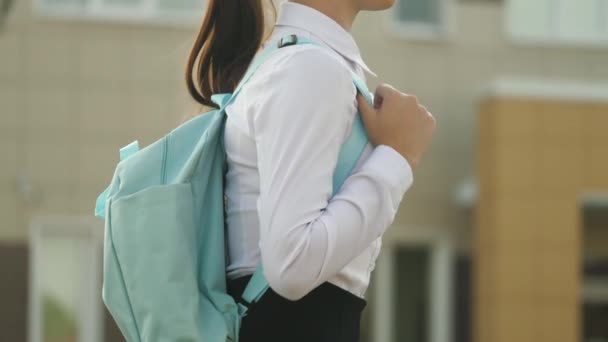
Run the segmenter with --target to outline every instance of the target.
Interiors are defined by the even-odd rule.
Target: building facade
[[[608,257],[608,222],[603,197],[608,177],[606,96],[602,93],[608,80],[608,51],[603,34],[608,24],[587,25],[602,12],[585,2],[541,0],[526,4],[520,0],[399,0],[393,12],[361,14],[352,30],[367,63],[379,76],[367,80],[371,86],[386,82],[415,95],[438,117],[436,139],[415,176],[415,185],[406,195],[393,227],[389,230],[370,293],[364,333],[368,341],[490,342],[504,341],[600,341],[608,335],[592,321],[606,317],[606,261]],[[96,196],[108,182],[116,162],[118,149],[137,138],[145,146],[175,126],[185,116],[200,111],[188,98],[183,81],[183,65],[197,25],[183,24],[180,15],[202,5],[195,1],[124,1],[124,11],[116,10],[121,1],[81,1],[15,0],[0,32],[0,151],[5,167],[0,168],[0,252],[6,288],[0,298],[11,305],[0,307],[0,341],[25,341],[31,304],[32,236],[38,227],[59,227],[63,232],[82,225],[81,217],[90,217]],[[49,291],[74,304],[82,270],[78,263],[61,277],[48,275]],[[78,247],[84,240],[68,238],[69,254],[54,254],[58,262],[86,255],[90,249]],[[81,328],[87,331],[106,331],[105,340],[118,340],[110,323],[107,329]],[[68,313],[62,323],[47,323],[73,327],[79,324]],[[590,33],[597,25],[598,39]]]

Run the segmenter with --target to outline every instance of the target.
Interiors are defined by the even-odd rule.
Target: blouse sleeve
[[[384,145],[377,146],[367,160],[347,179],[339,192],[332,197],[332,175],[337,163],[339,151],[356,113],[356,89],[353,85],[350,72],[328,52],[315,47],[302,49],[274,64],[273,71],[256,85],[260,90],[253,106],[252,123],[256,144],[260,182],[260,196],[257,203],[260,227],[260,249],[265,276],[273,290],[285,298],[297,300],[337,273],[382,234],[392,222],[403,196],[413,181],[412,171],[406,160],[392,148]]]

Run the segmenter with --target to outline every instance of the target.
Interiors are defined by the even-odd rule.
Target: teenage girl
[[[265,39],[264,20],[264,0],[209,0],[207,12],[189,59],[186,72],[189,91],[197,102],[212,107],[211,94],[233,92],[255,54],[269,44],[277,44],[282,37],[294,35],[312,40],[319,45],[306,44],[281,48],[261,66],[227,110],[228,116],[224,137],[228,168],[225,185],[228,252],[227,274],[230,294],[238,299],[260,261],[271,289],[252,307],[243,321],[240,336],[242,342],[261,341],[305,341],[358,342],[360,317],[365,304],[364,296],[380,247],[382,235],[393,221],[403,196],[413,182],[412,170],[416,168],[431,139],[435,125],[434,117],[413,96],[404,94],[388,85],[380,85],[375,92],[373,105],[368,104],[353,85],[351,71],[363,78],[372,72],[362,59],[358,46],[349,32],[357,14],[362,10],[380,10],[392,7],[394,0],[296,0],[284,2],[270,36]],[[332,198],[332,177],[341,146],[348,136],[359,109],[370,141],[353,172],[339,191]]]

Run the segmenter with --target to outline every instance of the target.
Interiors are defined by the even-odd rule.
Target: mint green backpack
[[[220,108],[187,121],[161,139],[140,151],[136,142],[121,149],[119,162],[110,185],[97,199],[95,214],[105,220],[103,300],[127,341],[176,341],[213,342],[238,341],[240,323],[247,311],[246,307],[227,294],[224,212],[224,193],[225,153],[223,143],[223,135],[226,116],[225,108],[237,95],[261,64],[281,47],[300,44],[315,44],[311,41],[293,35],[280,39],[279,44],[268,47],[256,57],[234,93],[214,95],[212,99]],[[334,194],[350,174],[367,143],[367,135],[358,115],[350,136],[342,147],[333,179]],[[242,297],[249,304],[255,303],[269,287],[259,266],[250,281]],[[371,96],[364,83],[353,73],[353,80],[357,88],[371,103]]]

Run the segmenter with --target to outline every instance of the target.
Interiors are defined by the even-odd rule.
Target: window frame
[[[581,299],[582,303],[597,304],[608,304],[608,278],[604,277],[592,276],[594,277],[584,277],[582,280]]]
[[[441,41],[446,40],[454,33],[454,4],[455,0],[439,0],[440,16],[439,24],[435,25],[426,23],[405,21],[399,18],[399,2],[408,0],[397,0],[389,12],[390,19],[387,22],[388,30],[395,35],[404,39],[419,41]]]
[[[39,216],[33,218],[30,224],[29,239],[30,244],[29,267],[28,342],[43,342],[43,323],[44,319],[42,309],[42,281],[40,275],[42,269],[41,258],[45,249],[44,242],[46,238],[76,238],[89,247],[87,258],[88,265],[82,279],[83,291],[92,296],[82,301],[80,309],[84,319],[80,320],[78,326],[78,336],[80,341],[85,336],[87,341],[96,342],[103,342],[103,304],[100,296],[102,280],[101,276],[103,249],[103,226],[101,222],[88,216]]]
[[[397,294],[394,276],[397,251],[401,247],[424,247],[429,249],[429,278],[430,289],[429,294],[429,313],[427,331],[430,342],[449,342],[453,340],[453,294],[454,266],[457,255],[456,241],[453,235],[447,230],[424,227],[406,227],[400,237],[385,242],[374,272],[374,298],[372,314],[372,340],[379,342],[394,342],[396,321],[395,314],[395,298]]]
[[[47,0],[33,0],[33,13],[40,18],[55,20],[82,21],[90,21],[116,23],[127,23],[160,25],[181,28],[191,28],[196,26],[200,22],[203,11],[206,5],[206,1],[202,0],[200,11],[173,11],[162,8],[159,0],[140,0],[141,4],[133,7],[109,4],[101,0],[83,0],[83,6],[75,6],[49,5]],[[191,15],[186,15],[187,12],[196,13]]]
[[[550,32],[546,36],[537,37],[522,35],[513,29],[511,14],[512,16],[511,6],[513,6],[513,0],[505,0],[503,15],[503,28],[508,40],[513,43],[518,45],[560,48],[608,48],[608,0],[595,0],[598,8],[605,13],[603,23],[600,23],[596,37],[585,38],[581,37],[573,38],[560,35],[560,19],[562,7],[562,2],[567,0],[558,0],[551,3],[547,9],[554,17],[550,18],[551,24]]]

